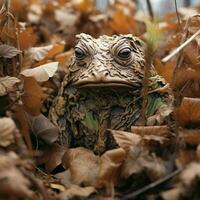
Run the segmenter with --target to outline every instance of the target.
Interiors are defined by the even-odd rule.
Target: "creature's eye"
[[[85,58],[86,57],[86,53],[80,48],[79,47],[75,47],[75,57],[80,60]]]
[[[119,54],[117,54],[119,58],[124,59],[128,59],[130,57],[131,53],[131,49],[127,47],[122,49],[117,53]]]

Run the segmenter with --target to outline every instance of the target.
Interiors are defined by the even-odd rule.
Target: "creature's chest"
[[[138,117],[140,108],[139,95],[139,91],[133,89],[115,88],[103,88],[99,89],[95,88],[87,88],[79,90],[75,88],[69,87],[65,89],[64,97],[66,101],[66,110],[65,115],[68,120],[71,131],[77,135],[81,135],[98,134],[104,131],[109,128],[113,129],[117,129],[128,130]]]

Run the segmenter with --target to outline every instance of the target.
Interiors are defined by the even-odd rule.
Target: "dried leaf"
[[[60,26],[59,29],[62,30],[66,29],[66,27],[71,28],[73,31],[73,29],[79,18],[79,14],[78,16],[77,13],[71,13],[65,9],[64,8],[62,9],[57,9],[53,12],[55,12],[55,18],[58,23],[59,21]]]
[[[21,198],[30,198],[34,193],[29,188],[30,185],[31,187],[30,181],[26,178],[23,175],[16,167],[15,164],[19,158],[18,158],[16,154],[12,152],[11,152],[7,154],[0,155],[0,179],[1,183],[0,192],[0,196],[5,198],[5,199],[10,197]]]
[[[200,164],[195,162],[192,163],[187,166],[187,167],[182,173],[180,177],[182,181],[186,186],[190,186],[194,184],[193,183],[200,179]]]
[[[72,56],[74,52],[72,49],[71,50],[64,52],[55,56],[55,60],[59,62],[59,63],[63,65],[64,64],[69,64],[71,60]],[[65,67],[65,69],[64,69],[66,72],[67,68],[65,65],[63,68]]]
[[[147,135],[152,135],[163,136],[167,134],[168,132],[168,127],[166,126],[132,126],[131,128],[131,132],[133,132],[134,133],[142,136]]]
[[[65,47],[65,42],[63,41],[59,43],[54,45],[53,47],[48,53],[46,57],[47,59],[51,59],[58,54],[63,52]]]
[[[29,120],[32,131],[37,136],[48,144],[52,144],[53,143],[57,140],[59,133],[59,131],[57,127],[53,125],[53,123],[47,118],[42,114],[36,116],[32,116],[27,114],[27,116]]]
[[[116,9],[114,13],[113,12],[112,17],[110,21],[109,20],[109,24],[111,28],[112,29],[117,33],[126,34],[131,32],[131,31],[133,32],[135,28],[135,23],[136,23],[134,19],[134,18],[131,17],[127,15],[120,9]]]
[[[21,134],[22,134],[24,140],[31,155],[33,155],[32,140],[31,142],[30,133],[31,135],[30,130],[30,128],[26,113],[24,107],[21,105],[16,105],[13,109],[13,115],[16,122],[16,124],[17,124]]]
[[[184,189],[180,187],[181,188],[177,187],[179,188],[175,188],[162,192],[161,195],[163,200],[176,200],[180,199],[180,198],[183,194],[184,193]]]
[[[196,161],[194,162],[198,161],[196,151],[194,150],[186,149],[184,150],[185,149],[181,150],[180,151],[177,155],[176,158],[176,166],[181,169],[182,168],[186,167],[186,166],[192,162]]]
[[[6,95],[10,92],[14,91],[16,89],[15,86],[16,84],[21,82],[18,78],[14,77],[6,76],[5,77],[1,77],[0,80],[0,96],[2,96]]]
[[[21,72],[20,74],[21,74],[27,77],[34,77],[38,82],[42,82],[46,81],[55,74],[56,71],[58,67],[58,62],[50,62],[52,63],[48,63],[32,69],[27,69]]]
[[[22,78],[24,81],[24,94],[22,95],[22,99],[24,107],[26,111],[27,112],[32,115],[35,116],[40,114],[40,109],[43,101],[45,97],[45,96],[41,88],[38,84],[36,80],[32,77],[28,77],[22,76]]]
[[[42,6],[40,4],[36,3],[34,4],[33,4],[29,7],[29,11],[27,16],[29,21],[32,23],[37,23],[35,24],[39,23],[40,19],[41,21],[42,11]]]
[[[1,45],[0,46],[0,57],[11,58],[12,58],[21,53],[21,51],[12,46],[4,44],[3,44]]]
[[[0,146],[6,147],[7,146],[14,142],[14,137],[13,132],[16,127],[14,122],[11,118],[3,117],[5,118],[0,118]]]
[[[32,59],[36,61],[40,61],[44,59],[48,54],[48,53],[53,47],[53,45],[47,45],[49,46],[37,47],[33,47],[28,50],[28,54],[30,54],[29,57],[30,55]]]
[[[89,12],[93,10],[91,9],[94,9],[93,1],[91,0],[73,0],[72,3],[73,7],[77,10],[84,13],[88,13]]]
[[[180,136],[184,138],[184,141],[188,143],[188,144],[192,144],[196,145],[200,144],[200,129],[180,129],[179,132]]]
[[[98,178],[96,183],[96,187],[102,187],[102,186],[106,187],[107,194],[110,195],[113,193],[113,188],[115,184],[119,181],[120,172],[120,168],[122,164],[125,159],[127,154],[123,148],[117,148],[119,149],[115,149],[107,151],[100,157],[100,168]]]
[[[142,139],[141,136],[137,135],[138,134],[123,131],[117,130],[110,130],[116,141],[118,145],[124,149],[124,150],[128,152],[129,150],[135,146],[140,145]]]
[[[19,43],[20,49],[23,50],[27,49],[35,45],[37,41],[37,36],[33,33],[33,29],[30,27],[27,28],[21,32],[19,34],[18,32]]]
[[[179,108],[177,115],[178,115],[177,118],[178,119],[180,124],[183,126],[194,124],[200,124],[200,99],[196,98],[187,98],[185,97],[182,101],[181,106]]]
[[[86,198],[90,196],[90,195],[95,193],[97,192],[94,187],[91,186],[87,187],[80,187],[76,185],[71,185],[66,191],[62,192],[59,196],[61,200],[68,200],[73,199],[77,197],[81,197]]]
[[[68,152],[68,148],[67,148],[63,146],[57,145],[59,144],[55,144],[51,146],[50,149],[47,150],[42,157],[41,159],[40,157],[40,163],[44,163],[45,165],[45,170],[50,173],[53,172],[54,169],[62,163],[62,159],[65,153]]]
[[[88,186],[89,185],[93,185],[95,182],[96,181],[99,169],[99,157],[95,155],[94,154],[91,150],[86,149],[82,147],[78,147],[80,148],[69,149],[69,151],[67,151],[63,157],[63,161],[62,162],[65,169],[69,169],[71,175],[70,180],[73,184]]]

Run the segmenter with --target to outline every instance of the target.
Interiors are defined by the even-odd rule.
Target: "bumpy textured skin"
[[[64,80],[58,95],[54,101],[53,105],[50,111],[50,118],[60,129],[60,143],[69,147],[73,147],[82,146],[91,149],[100,154],[109,149],[115,148],[117,145],[112,135],[108,133],[107,129],[126,130],[130,130],[130,128],[138,119],[140,115],[141,105],[141,94],[142,82],[144,74],[145,58],[144,59],[145,44],[139,39],[131,35],[110,36],[102,36],[97,39],[83,33],[77,36],[77,44],[75,48],[81,49],[84,53],[84,57],[80,59],[74,55],[69,67],[69,71]],[[127,58],[121,58],[119,55],[122,49],[128,49],[132,51]]]

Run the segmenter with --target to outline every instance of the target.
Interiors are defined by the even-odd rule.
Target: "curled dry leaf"
[[[0,57],[11,58],[15,57],[16,55],[21,53],[21,51],[12,46],[4,44],[0,45]]]
[[[6,76],[5,77],[1,77],[0,80],[0,96],[2,96],[6,95],[10,92],[14,91],[15,90],[15,86],[16,84],[21,82],[18,78],[14,77]]]
[[[58,67],[58,62],[53,62],[49,63],[42,65],[41,66],[30,69],[27,69],[21,72],[20,74],[21,74],[27,77],[34,77],[38,82],[42,82],[46,81],[55,74],[56,71]]]
[[[121,177],[126,178],[125,179],[134,174],[138,174],[142,172],[144,170],[149,176],[152,180],[155,180],[159,178],[164,176],[166,173],[166,169],[164,165],[164,162],[153,154],[151,154],[149,150],[145,145],[143,141],[146,140],[150,140],[155,139],[154,137],[156,137],[156,142],[157,141],[159,136],[155,136],[151,138],[145,138],[146,136],[142,137],[142,136],[137,134],[123,131],[118,131],[112,130],[113,135],[118,144],[127,151],[128,150],[127,158],[124,161],[122,165],[121,176]],[[146,135],[148,136],[148,137],[153,135]]]
[[[0,118],[0,146],[6,147],[7,146],[14,142],[14,137],[13,132],[16,127],[14,122],[11,118],[3,117],[5,118]]]
[[[87,185],[93,185],[95,182],[97,178],[99,170],[99,157],[95,155],[94,154],[91,150],[86,149],[82,147],[78,147],[80,148],[69,149],[65,154],[63,157],[63,159],[62,163],[65,168],[65,169],[69,169],[71,175],[70,180],[73,184],[89,186]]]
[[[61,146],[57,144],[54,144],[50,146],[50,147],[39,160],[39,164],[43,164],[44,162],[45,166],[45,170],[50,173],[57,167],[62,163],[62,159],[65,153],[68,152],[68,148],[67,148],[63,146]]]
[[[140,144],[141,140],[142,140],[141,136],[133,133],[123,131],[115,130],[110,130],[114,137],[118,145],[124,149],[124,150],[128,152],[130,149],[131,148],[136,145]]]
[[[196,98],[187,98],[185,97],[182,101],[182,102],[177,114],[178,115],[177,118],[182,126],[185,126],[189,124],[200,124],[200,99]]]
[[[29,57],[30,55],[32,59],[36,61],[40,61],[44,59],[47,55],[49,51],[53,48],[53,45],[49,45],[47,46],[37,47],[33,47],[29,49],[27,53],[28,53]]]
[[[126,151],[122,148],[120,148],[116,149],[110,150],[104,153],[100,158],[100,168],[97,181],[96,183],[96,187],[102,187],[102,186],[106,187],[107,194],[111,195],[112,193],[113,195],[113,188],[115,184],[119,181],[120,172],[120,168],[127,155]]]
[[[32,132],[44,141],[49,144],[51,144],[57,140],[59,132],[58,128],[55,126],[54,126],[52,122],[42,114],[36,116],[32,116],[27,114],[30,124],[32,131]]]

